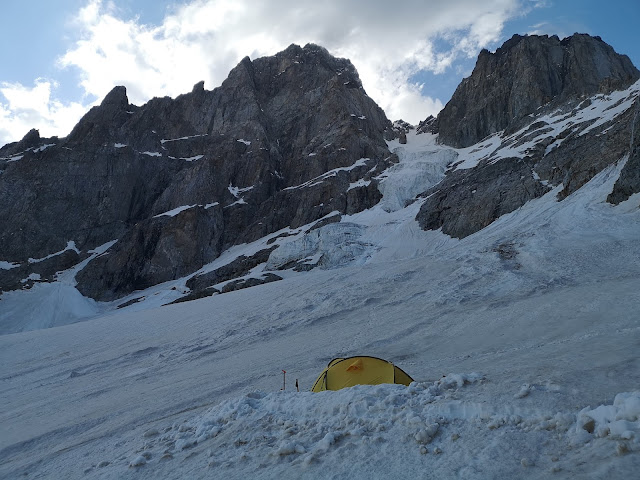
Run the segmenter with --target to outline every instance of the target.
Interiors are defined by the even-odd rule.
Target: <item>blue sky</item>
[[[42,135],[65,135],[83,114],[115,85],[125,84],[131,103],[142,104],[153,96],[174,95],[189,91],[192,85],[204,79],[206,88],[213,89],[244,55],[257,56],[274,54],[291,43],[320,43],[334,54],[350,58],[359,71],[368,94],[384,108],[391,120],[402,117],[414,123],[443,107],[462,78],[470,74],[480,48],[495,49],[514,34],[556,34],[562,38],[576,32],[599,35],[617,51],[628,55],[640,67],[640,39],[637,23],[640,18],[639,0],[482,0],[410,0],[392,5],[386,0],[317,1],[305,0],[271,0],[258,3],[248,0],[4,0],[3,7],[3,31],[6,41],[0,43],[0,145],[20,138],[32,127],[39,128]]]
[[[636,67],[640,69],[640,29],[637,24],[640,19],[640,0],[616,0],[605,2],[601,0],[556,0],[547,2],[544,6],[532,10],[524,16],[514,18],[505,23],[502,39],[507,40],[511,35],[532,33],[552,35],[557,35],[561,38],[577,33],[586,33],[599,36],[619,53],[628,55]],[[426,71],[412,77],[412,80],[426,83],[425,88],[430,94],[440,98],[445,102],[451,97],[462,77],[470,74],[475,64],[475,59],[459,60],[455,68],[443,74],[436,74]],[[493,44],[491,50],[500,46],[498,42]]]

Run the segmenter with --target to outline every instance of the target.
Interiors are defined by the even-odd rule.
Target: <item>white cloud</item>
[[[52,91],[57,86],[54,82],[40,78],[35,81],[33,88],[23,86],[18,83],[13,84],[5,82],[0,83],[0,145],[21,139],[32,127],[39,130],[42,136],[64,135],[69,133],[78,120],[87,111],[87,106],[74,102],[64,104],[52,97]],[[6,101],[1,101],[3,96]]]
[[[138,19],[121,19],[116,4],[90,0],[74,20],[80,38],[59,60],[59,67],[78,69],[86,98],[102,98],[114,85],[126,85],[131,103],[142,104],[154,96],[173,96],[190,91],[193,84],[205,79],[205,88],[217,87],[240,59],[247,55],[253,58],[274,54],[292,43],[305,44],[310,42],[323,45],[334,55],[350,58],[358,70],[367,92],[386,112],[391,119],[402,118],[415,123],[429,114],[436,114],[442,107],[442,99],[431,98],[409,79],[421,70],[442,73],[455,64],[456,59],[474,57],[480,49],[499,39],[505,21],[522,13],[523,0],[408,0],[401,2],[382,0],[363,0],[319,2],[315,0],[275,0],[260,2],[245,0],[197,0],[174,8],[159,26],[142,25]],[[0,132],[6,122],[1,116]],[[47,114],[56,110],[49,105]]]

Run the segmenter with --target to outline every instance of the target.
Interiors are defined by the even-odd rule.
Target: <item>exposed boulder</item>
[[[182,303],[208,297],[221,293],[220,290],[216,289],[212,287],[208,287],[208,288],[194,292],[192,292],[173,301],[169,303],[171,304]]]

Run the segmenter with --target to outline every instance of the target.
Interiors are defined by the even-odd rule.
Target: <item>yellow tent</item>
[[[326,390],[338,390],[344,388],[363,384],[374,385],[386,383],[409,385],[413,380],[410,376],[401,369],[390,362],[379,358],[368,356],[355,356],[353,357],[333,359],[319,376],[315,382],[311,390],[313,392],[318,392]]]

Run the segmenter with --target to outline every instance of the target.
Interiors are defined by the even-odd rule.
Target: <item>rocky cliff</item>
[[[88,264],[77,276],[79,291],[98,300],[112,300],[134,291],[191,273],[233,245],[248,242],[289,226],[293,228],[317,220],[332,212],[351,213],[370,207],[380,199],[375,176],[397,160],[388,151],[382,135],[391,125],[380,108],[366,95],[354,66],[347,60],[333,57],[323,47],[293,45],[273,57],[241,60],[220,87],[208,92],[200,82],[192,92],[175,98],[156,98],[140,107],[129,104],[124,87],[115,87],[100,104],[85,115],[67,138],[41,139],[34,130],[21,141],[0,149],[0,259],[17,268],[0,271],[2,289],[21,288],[24,278],[36,272],[41,280],[88,257],[96,247],[117,240],[108,250]]]
[[[493,54],[484,51],[480,54],[473,74],[462,82],[435,122],[440,142],[457,147],[470,147],[459,149],[458,163],[452,166],[442,182],[422,195],[426,198],[417,217],[422,229],[440,229],[450,235],[461,238],[476,232],[555,187],[561,187],[557,196],[561,200],[575,192],[602,170],[621,161],[626,162],[609,200],[617,204],[640,190],[638,171],[638,150],[640,138],[636,135],[640,87],[637,81],[640,74],[627,57],[616,53],[599,38],[576,34],[561,41],[557,37],[535,36],[514,36]]]
[[[493,53],[483,50],[470,77],[464,79],[437,118],[437,129],[442,143],[456,147],[469,147],[489,135],[505,129],[518,120],[534,112],[540,107],[553,101],[558,104],[580,96],[604,93],[626,88],[640,77],[640,73],[633,65],[627,56],[618,54],[607,44],[599,38],[583,34],[575,34],[562,40],[555,36],[525,36],[515,35]]]

